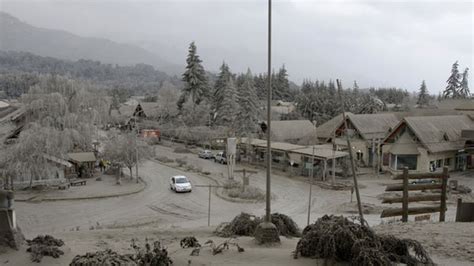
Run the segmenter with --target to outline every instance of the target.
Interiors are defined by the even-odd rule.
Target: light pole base
[[[275,244],[280,243],[279,233],[277,228],[276,227],[273,223],[265,222],[261,222],[257,227],[254,234],[256,240],[258,244]]]

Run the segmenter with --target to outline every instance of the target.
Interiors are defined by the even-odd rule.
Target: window
[[[436,161],[436,168],[438,168],[442,167],[442,160],[440,159]]]
[[[384,153],[383,156],[383,166],[387,166],[389,165],[390,155],[389,153]]]
[[[409,170],[416,170],[417,168],[417,155],[397,155],[397,170],[403,170],[404,167],[408,167]]]
[[[444,163],[445,166],[450,166],[451,164],[451,158],[445,158]]]

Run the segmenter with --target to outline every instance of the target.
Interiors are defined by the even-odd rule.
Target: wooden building
[[[68,153],[68,161],[72,163],[74,166],[75,171],[79,177],[85,178],[90,177],[93,175],[95,169],[95,165],[97,160],[95,154],[92,152],[75,152],[73,153]]]
[[[379,147],[383,140],[393,129],[400,121],[398,117],[391,113],[369,114],[354,114],[348,113],[347,116],[348,134],[351,139],[352,151],[358,164],[364,166],[372,166],[376,165],[378,161]],[[345,125],[344,121],[340,121],[339,126],[336,127],[333,136],[336,135],[335,143],[340,150],[348,150],[345,134]]]
[[[397,125],[384,141],[382,150],[384,155],[383,168],[393,173],[398,173],[406,166],[412,171],[421,173],[428,172],[441,171],[443,166],[447,166],[450,171],[455,170],[463,170],[468,167],[472,167],[472,155],[466,151],[466,147],[469,147],[470,140],[462,136],[462,131],[466,132],[474,129],[474,121],[469,117],[465,115],[450,115],[446,116],[438,116],[406,117]]]

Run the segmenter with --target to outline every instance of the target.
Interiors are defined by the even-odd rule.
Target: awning
[[[417,145],[415,144],[393,144],[393,145],[390,150],[390,153],[397,155],[416,155],[420,154],[420,153],[417,148]]]

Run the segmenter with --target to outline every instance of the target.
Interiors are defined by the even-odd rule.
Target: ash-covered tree
[[[386,109],[384,102],[377,97],[378,96],[367,94],[365,94],[361,97],[358,111],[355,113],[362,114],[373,114],[377,113]]]
[[[208,83],[205,71],[202,65],[202,61],[197,54],[197,50],[196,46],[194,42],[192,42],[189,47],[189,51],[188,56],[186,60],[187,64],[185,73],[183,74],[184,88],[182,89],[182,93],[177,103],[179,109],[181,110],[184,104],[190,96],[192,102],[194,106],[198,104],[203,100],[209,97],[209,90]]]
[[[266,82],[266,76],[262,74],[261,74],[254,76],[254,85],[256,89],[257,95],[260,100],[266,99],[267,95]]]
[[[304,79],[301,86],[301,91],[303,94],[307,94],[311,93],[314,89],[314,83],[310,80]]]
[[[102,95],[87,83],[80,82],[57,76],[41,76],[38,84],[30,88],[28,93],[22,95],[21,100],[24,105],[25,115],[25,125],[16,142],[10,145],[10,166],[9,171],[16,180],[26,177],[30,177],[30,184],[35,180],[50,178],[54,176],[53,172],[44,170],[51,168],[51,157],[67,159],[66,154],[72,151],[92,151],[92,145],[95,130],[94,125],[100,125],[104,120],[103,114],[107,114],[107,103]]]
[[[142,140],[137,138],[136,134],[133,132],[128,133],[120,134],[112,134],[106,144],[105,151],[105,157],[118,167],[125,167],[129,169],[131,180],[133,177],[133,167],[135,167],[137,162],[137,152],[138,154],[138,162],[140,162],[151,157],[152,153],[150,146]],[[120,184],[120,173],[118,176],[117,183]]]
[[[359,86],[356,80],[355,80],[353,84],[353,88],[352,88],[354,93],[357,94],[359,93]]]
[[[231,73],[228,65],[225,62],[221,65],[219,74],[214,86],[213,92],[212,103],[213,117],[215,118],[217,113],[221,111],[222,107],[224,99],[225,91],[228,85],[229,80],[232,78],[232,73]]]
[[[418,94],[418,98],[417,102],[418,108],[422,108],[428,106],[429,104],[430,99],[430,95],[428,93],[425,81],[423,80]]]
[[[456,61],[452,66],[451,74],[447,81],[447,86],[443,93],[443,97],[446,98],[459,98],[460,96],[459,90],[460,86],[460,74],[458,68],[458,61]]]
[[[254,85],[253,76],[249,68],[247,72],[244,76],[243,82],[238,89],[238,101],[239,105],[238,110],[236,117],[236,130],[240,136],[249,136],[257,130],[257,126],[259,115],[259,110],[257,104],[257,95],[256,90]]]
[[[4,91],[6,98],[16,98],[20,97],[23,93],[27,93],[31,86],[35,85],[39,82],[39,78],[37,74],[23,73],[8,73],[6,74],[0,74],[0,88]]]
[[[29,187],[31,188],[34,181],[40,181],[54,177],[58,170],[50,158],[64,158],[69,150],[73,148],[74,142],[69,135],[54,128],[50,127],[44,127],[36,123],[31,123],[20,135],[18,141],[14,144],[9,146],[3,151],[5,156],[2,156],[2,164],[6,165],[6,171],[15,181],[20,183],[29,181]]]
[[[176,104],[175,104],[179,98],[179,91],[173,86],[162,86],[159,91],[157,96],[158,96],[157,103],[158,101],[159,119],[160,123],[165,123],[169,122],[175,118],[178,114],[178,110]]]
[[[462,79],[460,85],[460,94],[462,98],[469,98],[471,95],[470,90],[468,84],[468,74],[469,68],[466,68],[463,73],[462,75]]]
[[[272,74],[272,98],[276,100],[280,100],[287,101],[292,100],[292,96],[290,92],[290,88],[287,71],[284,65],[279,69],[279,70],[277,74]]]
[[[235,115],[238,110],[237,97],[237,91],[234,80],[231,75],[225,82],[222,92],[222,96],[221,103],[217,106],[215,114],[215,123],[216,125],[233,127],[235,120]]]

